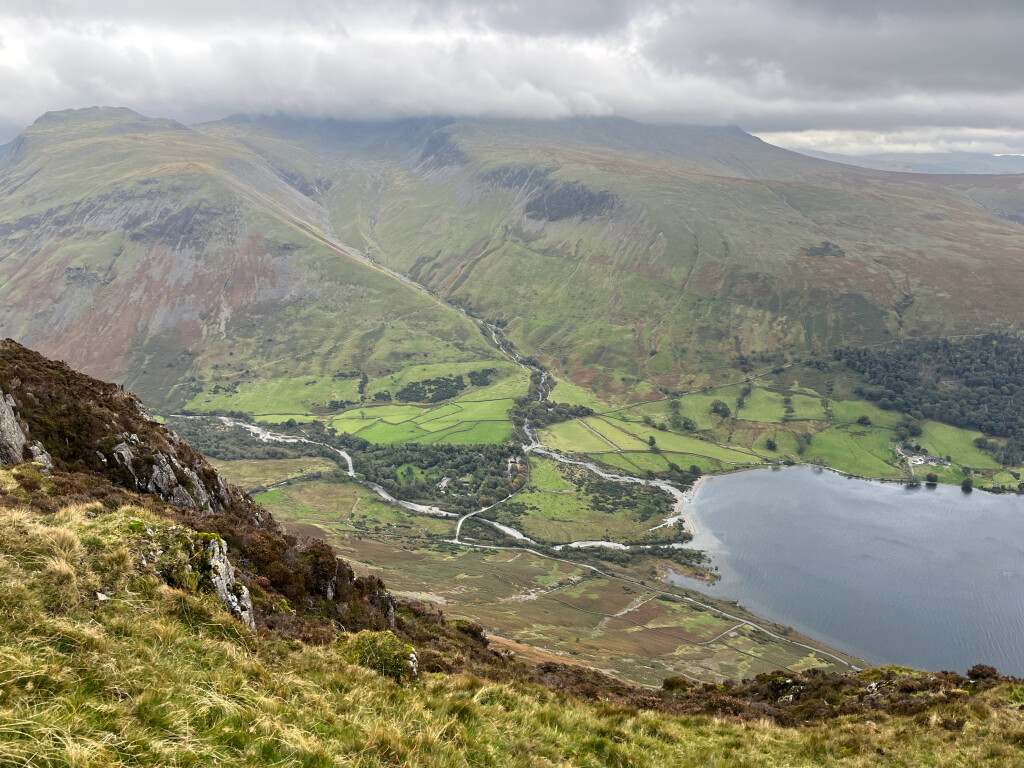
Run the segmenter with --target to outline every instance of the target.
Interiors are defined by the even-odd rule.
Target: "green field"
[[[503,363],[490,363],[478,365],[476,369],[488,367],[497,369],[498,373],[492,376],[492,383],[484,387],[477,387],[471,386],[456,398],[456,402],[479,400],[493,400],[507,398],[515,398],[524,395],[528,389],[530,381],[530,373],[519,365]]]
[[[704,473],[713,473],[722,471],[724,469],[732,469],[731,465],[724,465],[719,460],[703,456],[696,456],[691,454],[675,453],[669,451],[665,451],[660,454],[671,462],[685,470],[692,466],[696,466]]]
[[[337,464],[329,459],[321,457],[302,457],[291,459],[240,460],[227,461],[211,460],[211,464],[221,472],[229,482],[240,486],[248,491],[316,473],[332,474],[338,470]]]
[[[292,420],[298,423],[308,423],[314,421],[316,417],[306,414],[261,414],[255,417],[258,423],[269,424],[282,424]]]
[[[637,474],[640,470],[639,466],[630,461],[630,457],[634,455],[643,455],[641,454],[630,454],[611,452],[609,453],[594,453],[588,454],[588,459],[596,463],[606,465],[614,470],[631,474]]]
[[[420,428],[410,421],[394,424],[380,421],[370,426],[362,428],[355,434],[372,443],[424,442],[433,434]]]
[[[462,401],[428,408],[404,405],[380,405],[355,408],[334,418],[331,424],[339,431],[355,435],[374,443],[396,443],[413,442],[426,443],[493,444],[505,442],[511,438],[512,428],[507,413],[512,404],[511,398],[481,401]]]
[[[740,385],[732,385],[706,392],[694,392],[678,397],[681,417],[688,417],[696,423],[698,430],[714,430],[720,423],[720,417],[711,413],[712,403],[716,400],[722,400],[733,410],[741,389]],[[670,418],[669,398],[654,402],[642,404],[606,414],[610,418],[621,418],[631,421],[639,421],[645,415],[651,416],[655,423],[668,422]]]
[[[563,464],[534,455],[530,460],[532,473],[529,485],[512,499],[487,512],[484,516],[515,527],[536,541],[549,544],[561,544],[576,540],[650,541],[672,540],[673,531],[668,529],[652,535],[648,531],[672,514],[672,498],[662,491],[644,486],[602,481],[585,468]],[[645,457],[644,463],[660,470],[669,468],[664,460],[653,454],[629,454],[630,460]]]
[[[450,519],[410,513],[398,506],[384,502],[374,493],[353,482],[321,481],[307,481],[257,494],[256,500],[270,509],[279,520],[290,526],[312,525],[326,532],[349,531],[356,535],[371,533],[392,537],[441,537],[453,535],[455,522]]]
[[[351,418],[356,419],[380,419],[395,424],[411,420],[425,413],[427,409],[419,406],[401,405],[392,405],[372,405],[363,406],[349,410],[339,416],[335,417],[335,426],[338,421]]]
[[[891,478],[901,477],[907,473],[894,466],[895,460],[890,443],[892,432],[880,428],[844,425],[830,428],[815,435],[804,455],[804,460],[814,460],[821,457],[827,466],[852,474],[868,477]]]
[[[795,460],[799,459],[798,446],[798,438],[792,430],[781,428],[764,430],[754,442],[753,448],[766,456],[775,459],[787,459]],[[776,447],[775,451],[768,450],[767,443],[769,439],[775,440]]]
[[[507,442],[512,437],[512,428],[509,421],[497,422],[488,422],[466,423],[455,426],[441,436],[433,439],[428,442],[462,444],[497,444]]]
[[[647,452],[649,453],[636,453],[624,454],[628,459],[640,469],[644,471],[663,472],[668,470],[668,459],[662,454]],[[687,463],[685,467],[690,466]]]
[[[520,366],[506,360],[452,363],[444,362],[419,364],[403,367],[398,371],[385,376],[370,376],[370,381],[365,391],[368,395],[385,390],[389,391],[394,395],[407,384],[419,381],[441,377],[462,375],[467,388],[461,391],[456,398],[462,400],[491,399],[519,396],[525,392],[529,384],[529,374]],[[493,368],[495,372],[490,375],[490,384],[483,387],[473,386],[468,377],[469,372]]]
[[[825,414],[820,397],[816,395],[795,394],[791,396],[791,406],[794,412],[791,416],[791,419],[809,419],[818,420],[825,419]]]
[[[531,461],[531,469],[530,486],[535,489],[546,491],[571,491],[577,487],[572,483],[567,481],[560,470],[558,462],[535,457]]]
[[[854,401],[831,401],[830,405],[837,423],[854,423],[862,416],[867,416],[873,425],[885,427],[894,428],[899,424],[903,417],[899,412],[881,409],[873,403],[862,400]]]
[[[742,464],[754,464],[763,463],[763,459],[752,454],[720,446],[697,438],[649,427],[641,423],[619,425],[615,430],[624,432],[635,440],[641,448],[649,446],[649,437],[654,437],[657,447],[662,450],[680,453],[688,453],[722,460],[726,462]],[[587,421],[599,421],[594,418]],[[606,423],[604,428],[612,426]]]
[[[600,411],[608,408],[608,403],[599,399],[594,393],[579,386],[564,378],[557,378],[551,392],[549,400],[558,403],[566,403],[572,405],[581,405],[589,407],[596,411]]]
[[[585,419],[584,423],[620,450],[633,451],[644,451],[649,449],[649,445],[646,439],[642,439],[630,431],[638,424],[631,422],[621,422],[617,424],[596,416]]]
[[[212,392],[214,384],[195,396],[185,406],[195,411],[232,410],[249,412],[258,417],[275,414],[287,414],[293,416],[311,415],[316,407],[325,407],[330,400],[358,400],[357,382],[353,380],[334,380],[330,377],[303,376],[299,377],[283,377],[238,383],[236,394],[222,389],[217,395]]]
[[[784,408],[783,395],[777,392],[767,390],[756,386],[746,398],[743,406],[737,414],[738,418],[754,421],[767,423],[782,422],[784,415]]]
[[[929,421],[923,424],[922,435],[917,439],[922,447],[932,455],[942,457],[951,456],[953,462],[967,467],[991,469],[999,469],[1000,465],[989,455],[983,452],[973,444],[974,439],[983,436],[979,432],[967,430],[936,422]]]
[[[615,450],[616,446],[612,444],[578,420],[572,420],[556,424],[539,431],[538,440],[544,444],[556,450],[574,452],[601,451]]]

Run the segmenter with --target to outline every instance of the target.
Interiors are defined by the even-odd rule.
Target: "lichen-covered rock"
[[[203,543],[203,549],[209,568],[212,585],[218,596],[232,614],[241,620],[246,626],[255,631],[254,609],[248,589],[235,579],[235,570],[227,556],[227,545],[219,536],[207,539]]]
[[[14,400],[9,394],[5,395],[0,390],[0,463],[11,464],[21,463],[24,459],[24,449],[27,439],[17,420],[14,410]]]
[[[195,503],[200,509],[211,507],[210,499],[201,480],[194,471],[187,467],[182,467],[175,462],[172,457],[172,461],[183,475],[191,486],[191,495]]]
[[[134,521],[134,530],[150,539],[149,558],[143,557],[144,561],[153,562],[159,574],[170,585],[191,592],[211,590],[215,592],[227,609],[250,629],[255,630],[255,616],[253,604],[248,590],[236,577],[236,570],[227,555],[228,549],[226,542],[217,534],[202,533],[175,526],[154,536],[154,532],[141,521]]]
[[[199,506],[196,500],[180,483],[175,471],[175,467],[184,474],[180,465],[173,459],[161,452],[156,452],[154,459],[154,463],[149,481],[146,487],[147,491],[156,495],[182,509],[197,510]],[[197,477],[193,474],[196,479],[196,486],[201,487]],[[203,499],[207,498],[203,493]]]
[[[113,456],[116,462],[127,470],[135,480],[136,488],[138,488],[138,480],[133,465],[134,455],[129,445],[125,442],[122,442],[113,448]],[[106,459],[101,456],[106,464]]]
[[[155,460],[147,487],[147,491],[169,499],[178,483],[167,457],[162,453],[157,452]]]
[[[41,464],[45,469],[49,470],[53,468],[53,463],[52,458],[39,441],[29,441],[27,446],[32,456],[32,461]]]

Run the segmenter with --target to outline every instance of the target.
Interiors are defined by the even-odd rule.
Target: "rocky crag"
[[[340,628],[394,629],[395,601],[377,578],[361,579],[320,540],[289,537],[268,512],[241,490],[228,484],[200,453],[193,450],[172,431],[154,420],[137,397],[114,384],[101,382],[44,357],[10,340],[0,341],[0,464],[33,463],[40,472],[66,476],[83,474],[129,491],[160,500],[187,531],[190,566],[237,617],[253,629],[259,624],[303,632],[303,613],[316,612],[334,619]],[[243,565],[250,578],[239,580],[227,552]],[[158,558],[159,543],[154,541],[152,559]],[[258,597],[254,605],[250,586]]]

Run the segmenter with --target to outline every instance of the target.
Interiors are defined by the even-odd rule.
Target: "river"
[[[713,586],[672,574],[671,582],[718,598],[735,600],[758,615],[789,626],[821,642],[876,664],[895,663],[936,671],[948,669],[963,673],[975,663],[991,664],[1006,673],[1024,676],[1024,498],[978,492],[964,494],[959,487],[917,488],[854,480],[806,466],[773,471],[759,470],[709,478],[686,509],[698,529],[692,545],[709,553],[722,578]]]

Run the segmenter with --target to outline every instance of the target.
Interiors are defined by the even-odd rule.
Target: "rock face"
[[[24,461],[23,452],[27,440],[17,420],[13,409],[14,401],[10,395],[5,395],[0,389],[0,463],[15,464]]]
[[[35,440],[29,441],[17,418],[16,407],[16,402],[10,393],[5,394],[0,389],[0,463],[17,464],[25,460],[25,449],[28,449],[32,461],[42,464],[46,469],[51,469],[53,465],[52,458],[39,441]]]
[[[0,462],[13,464],[32,459],[50,470],[90,470],[131,491],[152,494],[184,510],[201,515],[217,514],[234,505],[245,507],[250,514],[259,514],[254,505],[248,504],[232,490],[205,458],[180,440],[178,436],[155,420],[136,397],[113,384],[98,381],[43,357],[8,339],[0,343]]]
[[[146,555],[171,584],[195,590],[197,576],[204,587],[214,589],[227,607],[247,626],[264,625],[294,632],[304,619],[295,616],[307,611],[321,619],[329,617],[335,627],[352,630],[396,628],[395,601],[379,578],[357,577],[326,543],[318,540],[300,541],[286,534],[274,518],[243,491],[228,484],[205,457],[152,417],[137,398],[114,384],[98,381],[9,340],[0,341],[0,460],[6,463],[20,463],[30,458],[54,470],[52,474],[87,473],[132,492],[151,495],[171,505],[165,514],[182,525],[180,542],[164,542]],[[258,578],[262,593],[272,591],[285,598],[290,608],[282,610],[279,602],[264,600],[254,605],[243,583],[254,584]],[[184,558],[171,562],[166,558],[176,551]],[[229,543],[234,564],[227,559]]]

